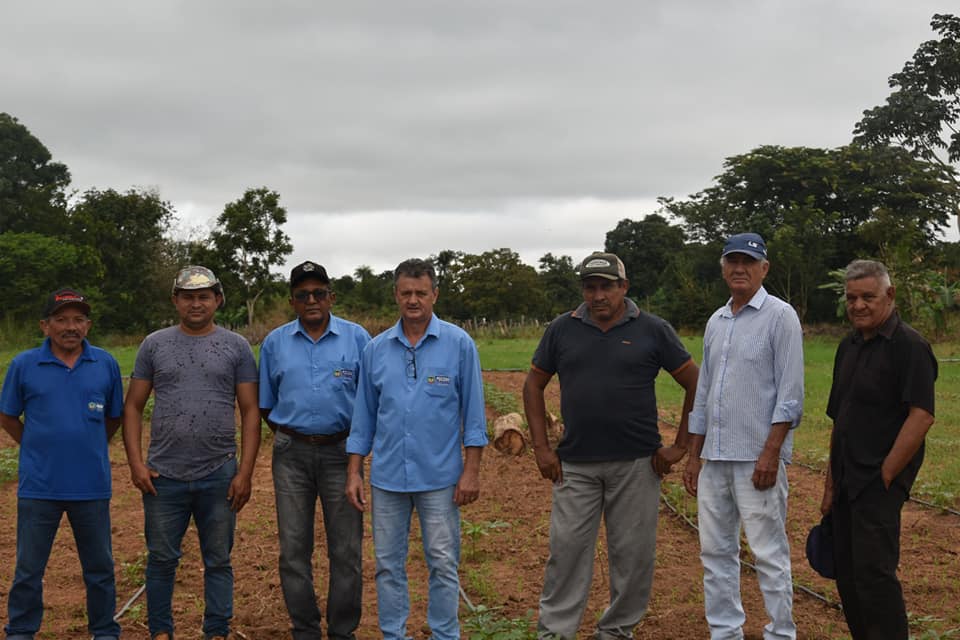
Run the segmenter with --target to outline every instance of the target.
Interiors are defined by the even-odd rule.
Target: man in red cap
[[[111,479],[108,442],[120,425],[122,412],[122,382],[117,362],[108,352],[90,345],[85,339],[90,327],[90,307],[84,296],[74,289],[64,288],[49,294],[39,326],[47,338],[40,347],[19,353],[10,363],[0,396],[0,425],[20,445],[18,481],[16,570],[8,599],[8,622],[4,629],[9,640],[31,639],[40,628],[43,613],[42,580],[63,513],[67,514],[76,544],[86,588],[88,630],[95,640],[117,639],[121,629],[113,619],[115,610],[115,586],[110,517]]]

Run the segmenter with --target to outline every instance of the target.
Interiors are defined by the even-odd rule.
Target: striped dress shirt
[[[689,433],[705,435],[701,456],[706,460],[753,461],[758,460],[773,423],[790,422],[792,427],[781,449],[781,458],[789,463],[792,455],[792,429],[799,425],[802,414],[804,392],[802,330],[797,314],[789,304],[769,294],[762,286],[749,302],[734,315],[730,301],[711,316],[705,330],[703,355],[694,407],[689,416]]]

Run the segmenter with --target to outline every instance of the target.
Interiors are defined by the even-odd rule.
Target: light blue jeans
[[[770,620],[764,628],[764,640],[796,639],[796,627],[792,618],[793,592],[789,543],[785,529],[787,507],[788,485],[785,464],[780,461],[776,485],[761,492],[753,486],[752,477],[755,466],[754,461],[704,461],[698,481],[698,520],[704,578],[705,609],[712,640],[738,640],[744,638],[742,629],[745,619],[740,593],[740,528],[742,524],[757,567],[758,582]]]
[[[146,585],[148,626],[151,637],[161,632],[173,633],[172,599],[176,570],[182,555],[181,543],[192,517],[196,526],[204,569],[204,599],[203,630],[206,638],[228,635],[233,611],[233,574],[230,556],[234,539],[236,515],[231,509],[227,496],[230,484],[237,471],[237,459],[232,459],[209,475],[195,481],[181,481],[161,476],[152,480],[158,495],[144,494],[145,534],[148,553],[146,572]]]
[[[379,625],[385,640],[405,640],[409,607],[409,597],[406,566],[412,511],[416,509],[420,524],[425,559],[429,570],[429,596],[427,619],[434,640],[458,640],[460,636],[458,617],[459,595],[458,567],[460,558],[460,522],[459,509],[453,500],[455,486],[438,490],[408,493],[386,491],[372,486],[372,512],[376,567]]]

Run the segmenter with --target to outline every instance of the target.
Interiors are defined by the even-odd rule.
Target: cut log
[[[522,454],[526,448],[526,440],[523,430],[523,418],[517,413],[510,413],[499,417],[494,422],[494,447],[503,453],[516,456]]]
[[[564,428],[562,423],[553,413],[547,412],[547,427],[548,433],[551,437],[554,443],[558,443],[562,437]]]

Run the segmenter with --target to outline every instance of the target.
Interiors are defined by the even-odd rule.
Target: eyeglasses
[[[406,347],[405,359],[406,365],[406,375],[414,379],[417,379],[417,370],[415,352],[414,348]]]
[[[312,296],[315,300],[320,301],[325,300],[330,292],[329,290],[321,289],[314,289],[312,290],[299,290],[293,293],[293,298],[300,302],[306,302]]]

